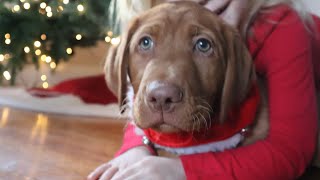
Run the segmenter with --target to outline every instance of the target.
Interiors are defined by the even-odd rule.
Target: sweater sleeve
[[[314,72],[312,64],[311,40],[311,36],[295,13],[291,12],[272,28],[267,37],[255,40],[264,42],[258,49],[258,53],[254,53],[255,59],[255,63],[258,73],[264,75],[267,80],[267,84],[269,107],[270,130],[268,136],[265,140],[261,140],[251,145],[216,153],[206,153],[180,156],[186,175],[188,179],[206,179],[209,177],[212,179],[243,179],[247,180],[254,179],[271,179],[276,180],[291,179],[295,179],[303,173],[306,167],[311,160],[315,147],[317,127],[316,97],[315,93]],[[134,131],[133,126],[128,126],[124,138],[124,143],[118,154],[118,155],[133,147],[142,145],[142,137],[137,135]]]
[[[213,179],[246,179],[244,180],[257,179],[295,179],[301,175],[312,158],[315,147],[317,127],[317,119],[314,75],[312,63],[311,40],[311,36],[295,13],[291,12],[277,24],[266,38],[255,59],[255,63],[258,73],[264,75],[267,81],[268,98],[269,106],[270,130],[267,138],[250,145],[218,153],[211,153],[188,155],[180,157],[184,167],[186,175],[188,179],[206,179],[207,176]]]

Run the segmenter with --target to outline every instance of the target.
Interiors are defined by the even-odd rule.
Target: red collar
[[[246,100],[240,104],[240,108],[235,109],[229,113],[227,120],[223,124],[217,123],[213,124],[211,128],[206,133],[200,132],[199,133],[195,132],[193,134],[189,133],[162,133],[149,129],[144,130],[145,134],[150,141],[159,145],[163,146],[176,148],[181,147],[186,147],[200,145],[214,142],[223,140],[228,138],[240,132],[244,128],[246,128],[252,124],[255,119],[258,108],[258,105],[260,101],[260,96],[259,91],[257,85],[253,85],[249,94]]]

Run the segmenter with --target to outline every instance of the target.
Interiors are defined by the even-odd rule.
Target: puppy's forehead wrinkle
[[[182,8],[179,6],[172,6],[175,8],[163,9],[168,13],[162,13],[154,14],[151,16],[142,17],[139,21],[142,25],[136,31],[131,44],[132,48],[136,47],[140,40],[144,35],[148,35],[152,37],[157,48],[162,45],[161,49],[171,48],[169,52],[183,51],[186,52],[192,50],[193,46],[192,41],[193,37],[203,34],[212,39],[215,39],[216,34],[219,33],[219,29],[222,27],[217,26],[211,18],[204,20],[198,17],[208,16],[210,15],[199,15],[201,9],[189,10],[191,9]],[[185,41],[181,41],[180,38],[185,39]],[[186,44],[191,44],[187,47]],[[212,15],[209,17],[213,17]]]

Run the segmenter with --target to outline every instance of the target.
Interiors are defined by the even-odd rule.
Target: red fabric
[[[258,90],[258,86],[254,85],[251,90],[246,100],[242,102],[240,106],[236,108],[230,113],[229,112],[228,118],[225,123],[221,124],[216,121],[212,122],[217,122],[205,133],[201,132],[185,133],[162,133],[149,129],[144,130],[145,133],[149,140],[156,144],[168,147],[172,147],[176,148],[181,147],[187,147],[199,145],[206,144],[219,141],[224,140],[238,133],[243,129],[253,124],[257,111],[258,105],[260,101],[260,96]]]
[[[208,153],[180,156],[187,178],[188,179],[238,179],[243,180],[270,179],[274,180],[295,179],[301,175],[311,160],[315,147],[317,127],[317,119],[315,82],[319,82],[320,78],[320,69],[319,64],[320,58],[320,39],[315,35],[306,30],[303,24],[296,13],[286,6],[280,6],[274,8],[273,12],[263,14],[256,20],[253,26],[254,36],[249,39],[248,44],[249,49],[254,59],[257,72],[266,78],[269,97],[269,110],[270,128],[268,137],[264,140],[259,141],[254,144],[218,153]],[[141,145],[141,137],[139,138],[129,130],[125,136],[123,148],[120,149],[119,153],[126,151],[131,139],[138,138]],[[320,25],[320,20],[315,17],[317,25]]]
[[[109,104],[107,103],[117,102],[116,98],[107,87],[106,82],[104,78],[104,75],[98,75],[94,76],[85,77],[81,78],[77,78],[69,80],[64,81],[48,89],[36,88],[32,88],[28,90],[29,93],[35,96],[42,97],[53,97],[58,96],[64,94],[72,94],[81,98],[84,102],[88,103]]]
[[[143,144],[142,141],[142,136],[137,136],[135,130],[136,126],[130,123],[128,123],[125,129],[124,139],[126,140],[126,143],[123,144],[121,148],[125,150],[125,151],[138,146],[144,146],[148,148],[151,153],[151,154],[156,155],[156,153],[153,148],[152,148],[149,146]],[[119,151],[114,155],[117,156],[118,156],[122,154],[123,152],[124,151]]]

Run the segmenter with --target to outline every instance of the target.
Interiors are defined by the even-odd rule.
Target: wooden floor
[[[85,178],[91,170],[100,164],[111,159],[120,145],[122,137],[124,124],[124,120],[103,118],[90,118],[60,115],[46,114],[13,109],[6,107],[0,107],[0,180],[80,180]]]
[[[103,118],[90,118],[71,116],[48,114],[19,110],[0,106],[0,180],[78,180],[85,179],[89,172],[94,169],[98,165],[111,159],[119,147],[121,142],[123,132],[124,120]],[[320,180],[320,170],[315,168],[310,168],[307,172],[301,179],[304,180]]]

